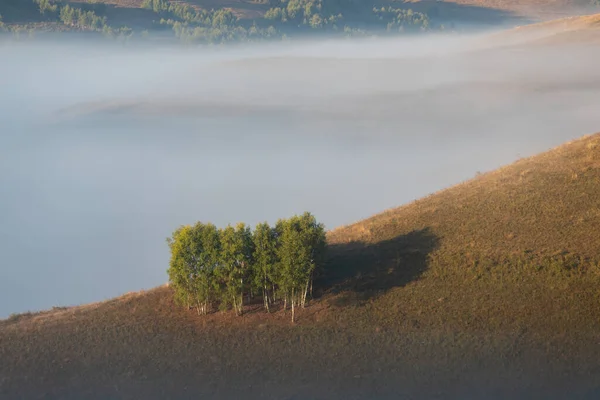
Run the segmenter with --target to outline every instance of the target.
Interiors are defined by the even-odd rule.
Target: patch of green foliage
[[[429,18],[424,14],[418,12],[414,12],[410,9],[407,10],[389,7],[387,8],[381,7],[380,9],[374,8],[373,12],[379,20],[386,24],[386,32],[413,32],[421,30],[427,30],[429,27]]]
[[[110,6],[101,2],[73,3],[62,0],[32,0],[32,5],[36,5],[39,12],[40,26],[58,26],[57,31],[72,30],[100,33],[109,38],[129,38],[139,33],[140,38],[148,39],[153,37],[152,31],[165,38],[165,26],[171,30],[172,37],[189,44],[217,44],[231,42],[239,42],[269,40],[280,40],[303,35],[320,34],[350,36],[363,36],[385,34],[397,34],[426,31],[433,28],[427,15],[409,10],[389,7],[385,9],[375,9],[354,0],[269,0],[270,7],[263,16],[252,20],[240,18],[229,8],[205,10],[183,2],[172,2],[165,0],[144,0],[139,7],[152,12],[141,14],[133,28],[111,25],[106,13]],[[18,30],[18,24],[13,24],[12,30]]]
[[[290,303],[293,321],[296,306],[304,307],[312,282],[314,270],[322,264],[325,247],[325,229],[309,212],[286,220],[279,220],[273,229],[267,223],[259,224],[253,233],[244,223],[220,229],[211,224],[196,223],[192,226],[183,226],[176,230],[168,241],[171,252],[170,266],[168,273],[177,301],[189,307],[196,306],[199,314],[207,314],[217,300],[222,310],[232,306],[238,316],[243,312],[244,296],[262,292],[265,310],[269,311],[269,305],[282,298],[285,308]]]
[[[250,41],[264,39],[288,38],[296,35],[320,32],[335,33],[347,36],[364,36],[380,32],[395,33],[425,31],[431,29],[430,21],[426,14],[395,8],[370,9],[348,0],[282,0],[270,3],[274,6],[265,11],[264,18],[255,21],[250,25],[240,20],[229,9],[211,10],[198,10],[186,4],[168,2],[164,0],[144,0],[143,7],[168,17],[161,19],[161,23],[172,26],[175,36],[187,43],[220,43],[232,41]]]
[[[58,8],[58,5],[54,3],[50,0],[34,0],[35,3],[38,4],[40,13],[43,15],[47,12],[52,13],[56,13]]]
[[[79,8],[72,7],[68,5],[66,5],[60,8],[60,21],[66,25],[82,29],[86,29],[94,31],[103,31],[107,26],[107,21],[106,17],[100,17],[93,11],[85,11]]]
[[[281,0],[278,6],[270,8],[265,14],[265,19],[276,23],[276,27],[282,31],[299,30],[303,29],[324,31],[343,32],[347,34],[354,32],[369,33],[377,33],[382,31],[393,32],[425,31],[431,28],[428,15],[407,9],[392,8],[392,7],[370,10],[361,4],[347,1],[323,0]]]
[[[166,0],[144,0],[142,3],[141,7],[144,8],[152,10],[156,13],[159,13],[168,11],[170,7],[170,3]]]
[[[100,33],[107,37],[113,38],[128,39],[133,33],[133,29],[126,27],[120,27],[116,28],[109,25],[108,21],[106,16],[102,15],[106,10],[106,4],[102,3],[98,3],[90,1],[79,5],[72,4],[59,0],[32,0],[38,7],[39,11],[45,22],[62,24],[66,28],[84,31]],[[23,31],[28,31],[31,36],[32,30],[25,26],[13,25],[11,31],[18,36]]]

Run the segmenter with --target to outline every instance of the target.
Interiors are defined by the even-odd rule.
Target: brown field
[[[0,398],[90,399],[123,398],[247,398],[252,399],[341,398],[564,398],[595,399],[599,396],[600,320],[600,133],[577,140],[538,156],[528,158],[401,207],[329,232],[330,255],[318,282],[317,298],[298,315],[298,323],[290,325],[288,312],[280,309],[268,315],[257,305],[248,305],[244,316],[218,312],[203,317],[174,305],[168,286],[131,294],[103,303],[15,316],[0,322]]]
[[[466,6],[478,7],[495,10],[501,10],[512,13],[516,15],[544,21],[580,14],[594,13],[594,7],[591,6],[591,2],[587,0],[530,0],[526,1],[518,0],[445,0],[445,2]]]

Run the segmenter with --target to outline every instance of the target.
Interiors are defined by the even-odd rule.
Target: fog
[[[168,251],[165,239],[179,225],[202,220],[223,226],[229,223],[271,221],[309,210],[332,229],[418,198],[520,158],[600,129],[600,51],[580,46],[493,47],[483,36],[424,37],[410,39],[306,42],[206,49],[188,48],[126,48],[88,43],[4,44],[0,49],[0,318],[12,313],[102,300],[127,292],[159,285],[167,281]]]

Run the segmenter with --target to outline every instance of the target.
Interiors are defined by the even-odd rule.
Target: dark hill
[[[174,305],[169,287],[131,294],[103,303],[18,316],[0,322],[0,399],[161,399],[236,398],[253,399],[394,399],[403,398],[502,399],[597,399],[600,395],[600,300],[600,135],[593,135],[487,174],[423,199],[329,233],[330,256],[319,282],[321,295],[299,314],[298,323],[291,326],[283,310],[268,315],[250,306],[242,318],[229,313],[216,313],[203,317]]]

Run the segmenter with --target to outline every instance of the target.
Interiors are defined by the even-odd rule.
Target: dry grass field
[[[484,398],[596,399],[600,393],[598,358],[600,351],[600,135],[592,135],[483,175],[412,203],[328,232],[330,250],[327,263],[319,278],[316,298],[298,316],[298,323],[291,325],[287,313],[280,309],[268,315],[257,305],[248,305],[244,317],[218,312],[203,317],[175,305],[168,286],[126,295],[107,302],[15,316],[0,322],[0,399],[215,398],[278,399],[316,398]]]

